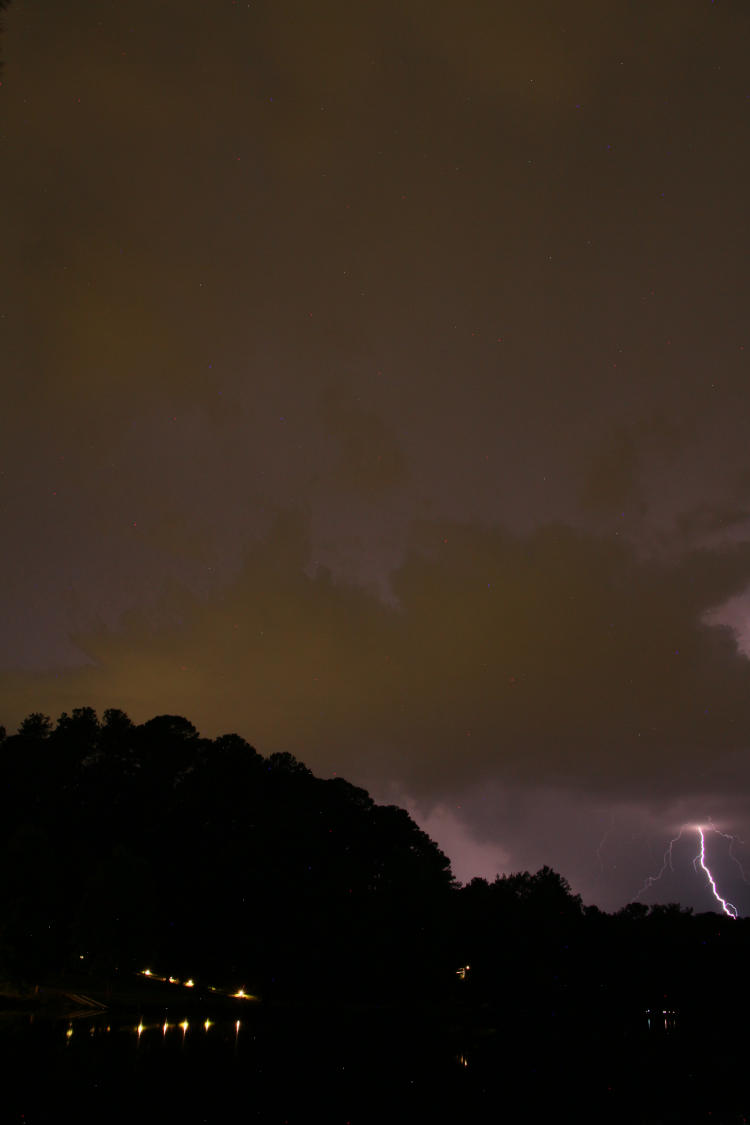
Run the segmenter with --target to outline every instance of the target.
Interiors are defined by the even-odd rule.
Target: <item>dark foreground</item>
[[[2,1120],[22,1125],[74,1120],[78,1122],[299,1123],[318,1121],[339,1125],[384,1122],[541,1122],[740,1123],[750,1119],[749,1037],[742,1018],[713,1020],[709,1013],[581,1012],[563,1019],[549,1011],[456,1008],[452,1010],[277,1008],[249,1004],[233,1010],[208,1002],[199,1009],[155,1006],[62,1018],[53,1014],[7,1013],[0,1021],[0,1045],[5,1073]]]

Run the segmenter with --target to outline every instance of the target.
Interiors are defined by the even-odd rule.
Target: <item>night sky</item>
[[[750,255],[750,7],[745,0],[539,0],[528,5],[497,0],[158,0],[15,0],[4,15],[1,103],[0,718],[11,731],[27,712],[120,706],[137,722],[163,712],[187,715],[206,736],[237,730],[264,754],[289,749],[321,775],[339,774],[408,809],[449,854],[459,879],[552,865],[586,900],[611,910],[634,898],[681,826],[710,823],[749,842],[734,849],[750,869]],[[692,865],[697,833],[688,830],[674,850],[675,869],[643,899],[716,906]],[[750,913],[750,893],[721,836],[706,834],[719,883],[742,913]]]

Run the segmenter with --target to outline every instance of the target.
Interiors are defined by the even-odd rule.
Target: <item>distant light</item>
[[[165,1036],[169,1028],[169,1024],[165,1020],[162,1030]]]
[[[151,976],[152,974],[150,969],[147,969],[143,971],[143,975],[146,976]]]
[[[241,1025],[241,1021],[239,1020],[237,1020],[235,1025],[237,1033],[239,1031]]]
[[[72,1037],[73,1033],[73,1029],[74,1028],[70,1027],[66,1030],[66,1036],[69,1040]]]
[[[179,984],[181,982],[176,978],[175,978],[171,976],[168,978],[169,983],[175,983]]]
[[[139,1037],[140,1037],[144,1030],[144,1026],[141,1021],[139,1024],[137,1028],[137,1033]]]
[[[184,986],[190,988],[194,987],[194,980],[190,979],[184,982]]]
[[[179,1025],[182,1029],[184,1034],[185,1034],[189,1027],[189,1023],[187,1019],[186,1019]]]
[[[212,1027],[212,1022],[211,1020],[207,1018],[204,1023],[204,1028],[207,1032],[209,1029],[211,1025]]]
[[[240,988],[237,992],[233,994],[233,997],[238,998],[247,998],[246,994],[244,991],[244,989]]]

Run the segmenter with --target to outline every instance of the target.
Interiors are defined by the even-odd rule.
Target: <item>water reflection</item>
[[[647,1009],[645,1014],[648,1030],[651,1032],[659,1031],[664,1032],[672,1032],[676,1030],[678,1026],[678,1012],[674,1009]]]
[[[160,1018],[149,1018],[145,1015],[138,1018],[136,1023],[132,1019],[118,1023],[107,1022],[99,1015],[88,1018],[79,1017],[74,1021],[67,1019],[52,1025],[58,1028],[57,1034],[69,1044],[74,1037],[80,1042],[106,1036],[114,1032],[116,1036],[123,1033],[146,1046],[168,1043],[173,1040],[185,1043],[191,1027],[191,1022],[187,1017],[178,1022],[165,1015]],[[193,1027],[201,1027],[205,1033],[211,1032],[211,1039],[237,1047],[244,1022],[233,1018],[221,1018],[213,1013],[192,1022]],[[28,1025],[33,1026],[33,1019]]]
[[[246,1120],[250,1098],[256,1123],[299,1125],[309,1120],[310,1103],[322,1108],[322,1119],[333,1123],[449,1120],[475,1122],[494,1120],[492,1108],[522,1096],[531,1104],[527,1120],[558,1120],[581,1097],[580,1058],[586,1057],[585,1105],[575,1117],[578,1123],[611,1120],[612,1097],[635,1099],[618,1119],[636,1125],[663,1119],[654,1107],[671,1106],[669,1120],[737,1123],[709,1104],[712,1117],[691,1117],[686,1109],[703,1096],[702,1080],[717,1064],[707,1045],[707,1067],[686,1073],[684,1061],[693,1043],[694,1016],[688,1011],[636,1007],[627,1013],[627,1027],[583,1021],[561,1028],[551,1019],[529,1017],[506,1028],[494,1012],[491,1020],[457,1018],[442,1022],[406,1012],[274,1010],[243,1006],[243,1018],[211,1001],[191,1008],[179,1002],[174,1008],[144,1008],[139,1014],[96,1013],[74,1019],[18,1021],[19,1032],[6,1031],[4,1063],[12,1052],[12,1096],[19,1113],[0,1119],[34,1125],[58,1121],[60,1094],[90,1115],[77,1120],[111,1124],[157,1120],[141,1116],[144,1107],[169,1105],[169,1119],[223,1125],[225,1121]],[[750,1091],[739,1064],[728,1096],[734,1109]],[[632,1086],[630,1076],[639,1065],[646,1085]],[[675,1089],[684,1100],[674,1109]]]

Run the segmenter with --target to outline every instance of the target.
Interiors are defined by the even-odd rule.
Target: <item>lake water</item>
[[[561,1027],[551,1013],[430,1015],[380,1010],[331,1014],[237,1005],[237,1011],[163,1009],[60,1020],[18,1015],[0,1022],[3,1080],[1,1121],[24,1125],[53,1122],[263,1122],[293,1125],[317,1121],[339,1125],[400,1121],[469,1123],[550,1121],[659,1123],[707,1122],[738,1125],[749,1120],[748,1039],[737,1029],[684,1024],[677,1013],[640,1013],[622,1023],[584,1017]]]

